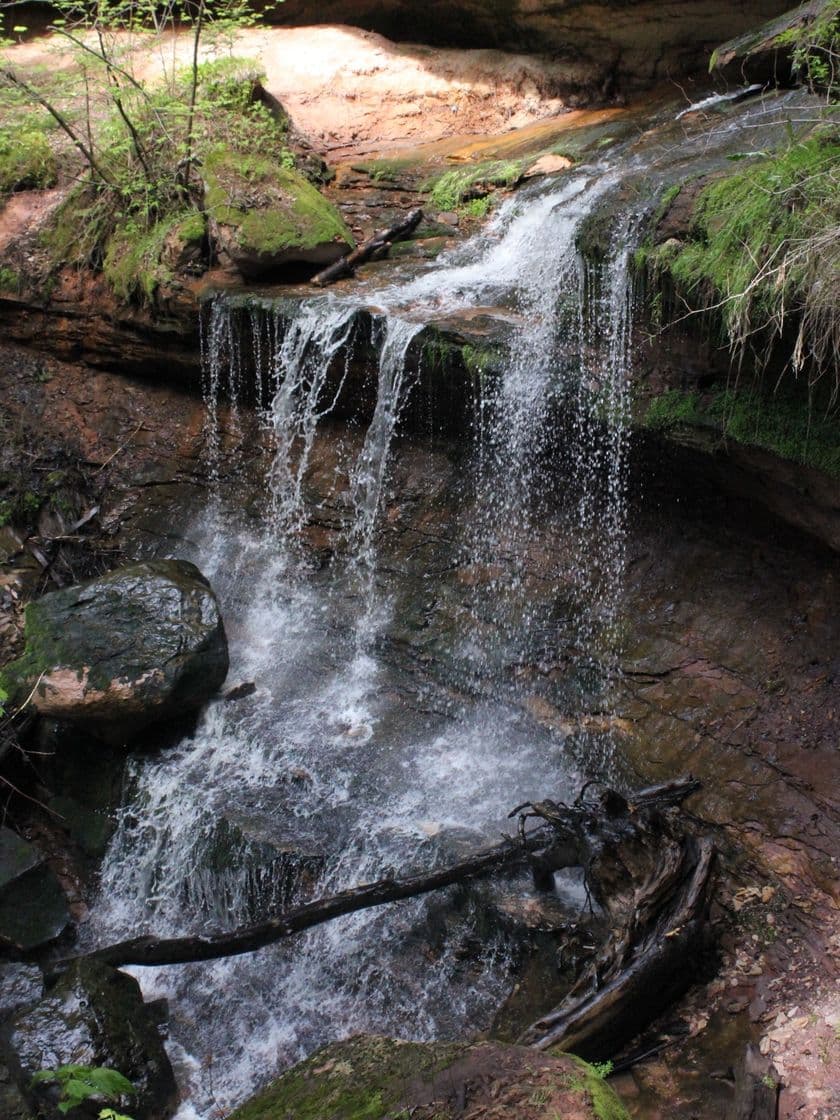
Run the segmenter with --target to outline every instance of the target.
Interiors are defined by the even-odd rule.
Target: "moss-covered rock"
[[[291,263],[325,265],[339,258],[353,247],[353,239],[337,210],[313,185],[295,171],[268,157],[240,154],[225,146],[218,146],[209,152],[204,160],[205,200],[212,235],[221,259],[230,261],[245,277],[255,277],[276,271]]]
[[[6,1045],[8,1063],[22,1092],[31,1098],[33,1116],[45,1120],[59,1120],[54,1086],[40,1086],[35,1094],[30,1081],[35,1072],[71,1064],[102,1066],[117,1070],[135,1085],[135,1094],[125,1100],[125,1108],[135,1120],[164,1120],[173,1114],[177,1101],[177,1085],[150,1008],[145,1005],[136,979],[98,962],[80,960],[73,964],[55,987],[33,1007],[16,1015],[11,1024]]]
[[[51,593],[27,605],[24,654],[4,668],[0,681],[13,703],[22,704],[31,692],[31,704],[44,716],[84,727],[106,741],[124,743],[148,725],[178,717],[200,706],[222,684],[228,669],[227,641],[215,594],[197,568],[188,562],[172,560],[136,564],[76,586]]]
[[[158,222],[149,229],[142,229],[130,226],[119,229],[108,240],[103,266],[103,274],[114,292],[123,301],[151,304],[159,288],[168,283],[179,273],[203,271],[204,245],[206,237],[206,219],[202,213],[186,210]]]
[[[514,1117],[518,1120],[627,1120],[625,1110],[598,1070],[566,1054],[543,1054],[527,1048],[496,1043],[414,1043],[372,1036],[360,1036],[330,1045],[290,1070],[235,1111],[229,1120],[383,1120],[410,1115],[415,1120],[500,1120]]]

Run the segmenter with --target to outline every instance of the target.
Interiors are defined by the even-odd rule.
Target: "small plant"
[[[483,197],[474,198],[465,203],[458,206],[457,212],[467,218],[479,219],[485,217],[489,211],[492,205],[492,195],[487,195]]]
[[[122,1096],[132,1095],[136,1092],[133,1084],[118,1071],[107,1067],[93,1067],[75,1064],[68,1064],[57,1068],[39,1071],[32,1076],[32,1084],[57,1082],[60,1092],[58,1107],[60,1112],[65,1113],[93,1098],[100,1098],[109,1103],[102,1107],[98,1114],[99,1120],[132,1120],[127,1116],[116,1111],[110,1104],[119,1104]]]
[[[595,1062],[591,1063],[591,1068],[598,1077],[603,1080],[609,1077],[613,1071],[613,1062],[610,1060],[602,1062]]]

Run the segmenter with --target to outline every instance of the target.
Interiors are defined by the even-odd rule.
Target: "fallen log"
[[[554,869],[583,866],[587,889],[601,910],[608,930],[601,946],[562,1003],[531,1026],[520,1041],[542,1050],[555,1046],[592,1058],[607,1059],[687,988],[694,977],[685,962],[692,960],[703,939],[713,853],[712,843],[684,831],[677,808],[700,785],[689,777],[624,796],[609,788],[592,800],[583,800],[585,788],[571,806],[548,801],[523,805],[518,839],[511,838],[446,868],[400,878],[390,877],[305,904],[260,923],[224,933],[166,939],[148,935],[92,951],[86,956],[113,966],[182,964],[249,953],[343,915],[424,894],[530,860],[538,883],[552,877]],[[535,817],[540,823],[528,832],[525,823]],[[63,959],[54,967],[59,970],[71,962]]]
[[[697,839],[684,831],[673,809],[698,785],[687,779],[625,797],[607,790],[597,803],[580,803],[546,812],[544,803],[530,808],[551,825],[556,839],[533,857],[538,884],[562,867],[583,866],[586,887],[603,911],[609,930],[602,946],[560,1004],[529,1027],[518,1041],[542,1050],[557,1047],[596,1061],[610,1057],[689,987],[695,977],[689,963],[695,960],[704,942],[714,848],[708,839]]]
[[[507,838],[502,843],[483,850],[456,864],[439,870],[400,879],[387,878],[308,903],[261,923],[218,934],[166,939],[144,936],[95,950],[84,956],[118,967],[125,965],[159,965],[178,964],[217,959],[252,952],[330,920],[357,911],[421,895],[450,885],[486,875],[494,870],[521,862],[530,851],[545,845],[546,837],[534,833],[523,842]],[[57,968],[65,967],[74,957],[58,962]]]
[[[354,274],[356,267],[371,259],[377,259],[384,254],[390,244],[406,237],[416,229],[423,217],[423,212],[420,208],[410,211],[404,218],[389,229],[380,231],[367,241],[314,276],[310,282],[315,286],[324,287],[340,279]]]

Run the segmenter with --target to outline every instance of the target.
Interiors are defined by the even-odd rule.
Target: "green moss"
[[[20,290],[21,282],[19,274],[12,269],[6,266],[0,266],[0,291],[16,292]]]
[[[396,182],[404,173],[417,166],[417,161],[409,158],[398,158],[390,159],[385,158],[360,162],[352,165],[352,169],[367,174],[374,182]]]
[[[229,1120],[385,1120],[386,1116],[395,1119],[402,1114],[394,1112],[407,1086],[417,1079],[431,1076],[440,1068],[452,1062],[463,1048],[452,1044],[429,1045],[403,1042],[369,1036],[360,1036],[341,1043],[334,1044],[287,1072],[265,1090],[234,1111]]]
[[[591,1065],[575,1055],[563,1054],[567,1058],[571,1059],[580,1070],[580,1080],[576,1079],[573,1085],[589,1097],[595,1116],[600,1120],[630,1120],[627,1111],[615,1093],[607,1083],[605,1078],[612,1066]]]
[[[249,251],[270,254],[289,249],[308,250],[326,242],[342,241],[352,248],[353,239],[336,208],[311,184],[299,174],[283,167],[275,160],[260,156],[243,156],[225,146],[218,146],[206,155],[204,168],[207,185],[205,204],[218,223],[235,227],[240,245]]]
[[[56,164],[49,141],[43,133],[26,127],[4,129],[0,134],[0,196],[17,190],[30,189],[43,189],[54,185],[56,181]]]
[[[498,351],[490,347],[478,348],[466,343],[461,348],[461,355],[464,366],[469,373],[474,376],[479,376],[488,371],[498,369],[500,362],[500,355]]]
[[[4,691],[9,699],[9,706],[20,706],[26,701],[29,692],[42,673],[56,664],[54,657],[56,650],[54,636],[49,633],[43,624],[37,601],[27,604],[24,611],[25,627],[25,648],[20,658],[6,665],[0,673],[0,690]]]
[[[663,431],[682,425],[713,428],[725,438],[747,445],[765,449],[781,457],[821,471],[833,477],[840,478],[840,423],[836,414],[829,414],[790,392],[765,393],[758,391],[724,389],[716,392],[702,394],[672,390],[654,399],[649,406],[643,422],[647,428]]]
[[[695,208],[690,241],[668,260],[657,259],[657,264],[666,266],[678,288],[697,306],[706,306],[723,301],[722,314],[731,336],[743,330],[745,315],[753,329],[765,322],[776,321],[783,306],[795,309],[804,305],[808,288],[814,281],[808,254],[796,254],[795,249],[813,237],[835,228],[840,220],[840,192],[837,181],[837,169],[840,164],[840,144],[834,134],[819,134],[794,144],[774,155],[757,159],[746,168],[711,183],[699,194]]]
[[[103,264],[103,275],[116,295],[126,302],[152,303],[159,287],[172,279],[174,261],[181,248],[202,241],[205,234],[205,220],[203,215],[194,211],[186,211],[158,222],[147,230],[132,224],[127,225],[112,236],[108,243]]]
[[[495,187],[512,187],[520,179],[525,159],[486,162],[448,171],[426,182],[422,189],[429,192],[431,204],[441,211],[452,211],[463,203],[489,195]]]

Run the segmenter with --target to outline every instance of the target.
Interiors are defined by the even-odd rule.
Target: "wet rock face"
[[[64,931],[70,921],[63,893],[54,875],[33,846],[7,828],[0,828],[0,943],[30,949],[55,939]]]
[[[284,1120],[288,1117],[317,1117],[323,1120],[379,1120],[398,1115],[409,1115],[419,1120],[500,1120],[514,1116],[519,1120],[550,1120],[561,1115],[564,1120],[626,1120],[627,1115],[615,1094],[590,1066],[569,1055],[546,1055],[527,1048],[496,1043],[461,1044],[441,1043],[415,1043],[364,1035],[328,1046],[289,1071],[234,1112],[230,1120]]]
[[[13,1018],[8,1035],[7,1056],[17,1084],[23,1094],[31,1095],[31,1077],[36,1071],[71,1064],[108,1067],[118,1071],[134,1083],[137,1092],[124,1105],[134,1120],[164,1120],[173,1114],[177,1101],[177,1086],[150,1009],[144,1005],[137,981],[98,962],[82,961],[75,963],[55,987],[41,1001]],[[55,1106],[55,1088],[40,1086],[33,1102],[36,1116],[45,1120],[56,1120],[60,1115]]]
[[[177,718],[197,708],[221,686],[228,669],[227,642],[216,598],[208,583],[192,563],[168,559],[133,565],[71,588],[48,594],[28,606],[26,614],[26,644],[23,655],[4,670],[3,678],[9,693],[21,701],[34,689],[31,703],[43,716],[84,727],[108,742],[126,742],[148,725]]]

